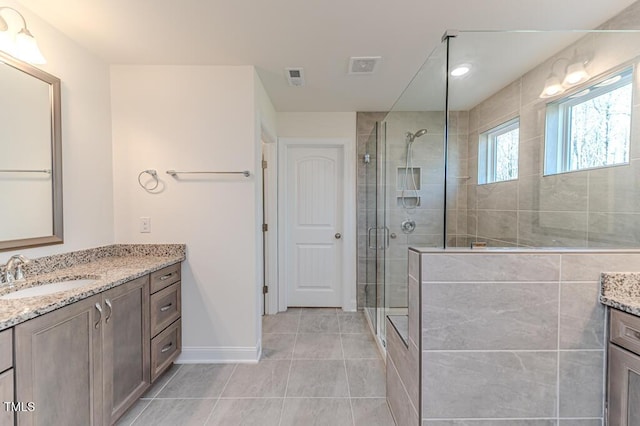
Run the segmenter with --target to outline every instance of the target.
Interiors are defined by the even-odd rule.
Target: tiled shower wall
[[[640,252],[586,252],[512,251],[506,252],[449,250],[421,253],[422,325],[422,426],[484,425],[529,426],[602,425],[604,393],[605,349],[605,308],[598,302],[599,274],[605,271],[640,271]]]
[[[586,67],[591,76],[597,76],[630,61],[637,67],[637,57],[640,53],[640,34],[597,33],[585,36],[573,45],[553,56],[469,111],[450,114],[454,135],[451,142],[459,144],[450,148],[451,167],[461,169],[460,176],[465,175],[464,168],[468,170],[469,179],[459,179],[459,193],[463,198],[466,193],[466,206],[458,199],[459,204],[456,209],[447,210],[450,216],[457,215],[448,225],[448,235],[457,237],[455,245],[462,247],[474,240],[486,241],[491,246],[571,247],[640,247],[640,99],[637,79],[634,100],[630,158],[631,164],[555,175],[543,176],[544,135],[546,102],[538,97],[554,61],[559,57],[570,58],[576,49],[592,56]],[[520,122],[519,169],[517,180],[483,185],[477,185],[479,134],[519,115]],[[640,24],[640,1],[607,23],[602,28],[628,29],[635,28]],[[464,128],[468,128],[468,152],[464,155],[463,142],[455,140],[464,137]],[[447,181],[451,185],[456,183],[451,172]],[[467,115],[467,124],[461,123]],[[454,39],[452,49],[457,45]]]
[[[443,211],[444,196],[443,191],[444,161],[443,157],[444,139],[444,112],[392,112],[388,114],[373,112],[361,112],[357,114],[358,159],[357,163],[358,181],[358,256],[359,260],[358,277],[358,308],[365,306],[364,299],[367,275],[373,286],[375,282],[375,265],[372,261],[367,271],[367,230],[366,215],[375,215],[375,198],[371,196],[376,190],[367,191],[367,185],[376,185],[375,170],[378,158],[371,145],[375,146],[375,123],[384,119],[386,124],[386,160],[385,165],[386,177],[384,190],[386,194],[385,205],[386,223],[390,231],[389,246],[385,252],[386,303],[388,307],[407,307],[407,254],[409,246],[430,247],[442,247]],[[406,131],[414,133],[425,127],[429,133],[415,140],[413,147],[413,166],[420,169],[419,191],[420,205],[413,209],[402,208],[400,175],[404,170],[407,153]],[[402,221],[409,218],[416,222],[416,229],[410,234],[403,233],[401,226]],[[366,152],[371,154],[371,163],[367,166],[362,159]],[[369,250],[370,255],[375,257],[375,251]],[[384,290],[379,287],[378,296]]]

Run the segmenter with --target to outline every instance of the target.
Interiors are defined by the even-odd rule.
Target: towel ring
[[[158,188],[159,182],[159,180],[156,169],[147,169],[139,173],[138,178],[138,182],[140,186],[148,192],[150,192]],[[151,186],[148,186],[148,184],[143,184],[141,180],[141,179],[144,174],[149,174],[155,182],[155,185]]]

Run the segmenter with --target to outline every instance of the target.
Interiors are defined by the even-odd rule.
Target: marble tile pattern
[[[640,316],[640,273],[601,273],[601,292],[599,298],[600,302],[608,306],[618,309],[636,316]]]
[[[186,245],[180,244],[162,244],[160,245],[113,245],[35,259],[25,268],[26,281],[17,284],[12,288],[0,287],[0,296],[15,291],[48,283],[74,279],[94,279],[95,281],[82,287],[49,295],[9,300],[0,300],[0,331],[38,316],[102,292],[119,285],[171,265],[185,260]]]

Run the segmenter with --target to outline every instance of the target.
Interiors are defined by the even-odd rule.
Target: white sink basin
[[[76,279],[74,280],[69,280],[44,284],[9,293],[2,296],[0,298],[5,300],[48,295],[81,287],[96,281],[95,279]]]

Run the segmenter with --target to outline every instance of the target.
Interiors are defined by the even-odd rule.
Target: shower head
[[[409,143],[415,142],[414,141],[415,139],[420,137],[426,134],[429,131],[426,129],[421,129],[414,133],[408,132],[407,131],[406,136],[407,138]]]

